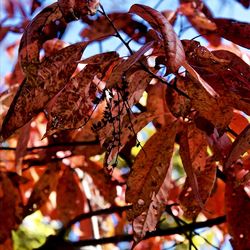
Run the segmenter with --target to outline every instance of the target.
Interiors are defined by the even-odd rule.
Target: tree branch
[[[207,220],[203,222],[197,222],[188,224],[181,226],[166,229],[162,230],[163,229],[158,229],[152,232],[148,232],[145,237],[145,239],[158,236],[166,236],[176,234],[181,234],[186,232],[195,230],[201,228],[207,227],[211,227],[215,225],[218,225],[222,223],[226,222],[226,216],[223,216]],[[117,235],[115,236],[98,239],[83,240],[76,242],[72,242],[73,246],[78,247],[82,246],[95,245],[100,245],[110,243],[116,243],[124,241],[133,241],[133,237],[132,233],[127,235]]]
[[[28,151],[38,150],[51,148],[58,147],[70,147],[83,146],[92,145],[96,145],[100,142],[97,140],[93,141],[83,141],[65,142],[55,143],[47,145],[34,147],[28,147],[27,150]],[[16,147],[0,147],[0,150],[6,150],[15,151],[16,149]]]

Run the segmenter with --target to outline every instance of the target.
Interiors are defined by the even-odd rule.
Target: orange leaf
[[[133,225],[134,237],[135,244],[134,245],[138,243],[141,239],[143,239],[147,232],[150,231],[148,232],[155,230],[157,224],[162,214],[162,213],[165,209],[166,203],[167,203],[168,193],[171,188],[171,181],[170,183],[171,177],[171,169],[169,169],[167,174],[158,192],[154,193],[151,199],[152,199],[148,209],[140,214],[138,217],[134,218],[132,225]]]
[[[135,218],[140,215],[148,209],[152,201],[152,198],[156,196],[160,189],[167,174],[172,156],[176,133],[178,125],[176,122],[171,122],[160,129],[147,141],[143,148],[136,157],[135,161],[133,165],[127,181],[126,201],[133,204],[132,210],[128,211],[128,218],[131,220]]]
[[[50,163],[45,171],[33,188],[33,189],[27,204],[25,208],[25,213],[24,211],[25,216],[26,216],[32,213],[37,210],[46,202],[49,197],[50,193],[54,190],[55,190],[59,176],[59,172],[58,165],[54,163],[54,164]]]
[[[203,204],[205,204],[211,193],[216,179],[216,165],[214,164],[208,164],[203,167],[205,168],[200,170],[196,169],[195,173],[197,177],[197,184],[199,188],[199,194]],[[181,193],[179,197],[181,206],[184,211],[184,216],[187,218],[192,219],[196,218],[198,214],[203,210],[200,206],[199,202],[192,191],[190,191],[191,187],[188,180],[185,183]]]
[[[224,164],[225,168],[228,169],[239,157],[249,149],[250,149],[250,123],[240,134],[235,140],[227,157]]]

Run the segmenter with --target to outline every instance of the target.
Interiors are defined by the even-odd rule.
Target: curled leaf
[[[163,44],[166,58],[166,65],[170,67],[172,71],[176,72],[185,60],[185,55],[183,47],[179,39],[172,26],[166,18],[159,12],[145,5],[139,4],[135,4],[130,8],[129,13],[134,13],[138,15],[145,20],[150,23],[150,25],[158,31],[161,35],[161,39],[163,40]]]

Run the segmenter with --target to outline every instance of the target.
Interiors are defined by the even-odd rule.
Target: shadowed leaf
[[[231,19],[219,18],[215,18],[212,20],[216,23],[217,27],[217,32],[223,37],[229,40],[246,48],[250,49],[250,43],[249,39],[250,35],[250,24],[248,23],[238,21]]]

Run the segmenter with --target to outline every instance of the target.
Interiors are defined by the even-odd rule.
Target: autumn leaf
[[[197,203],[201,210],[204,206],[199,189],[199,186],[196,174],[196,170],[201,172],[205,165],[206,167],[207,151],[206,153],[207,147],[206,138],[204,133],[200,131],[192,124],[183,124],[183,129],[180,135],[180,150],[179,152],[182,162],[184,168],[187,176],[187,180]],[[190,209],[193,209],[188,207],[187,210]],[[190,212],[188,210],[187,214]]]
[[[240,134],[245,128],[249,123],[249,122],[245,116],[240,112],[236,110],[234,110],[233,115],[233,117],[229,125],[229,128],[233,130],[236,134]],[[235,136],[234,134],[233,136]]]
[[[27,151],[27,147],[30,136],[30,123],[27,123],[21,130],[20,128],[20,132],[17,145],[15,155],[16,171],[20,176],[22,173],[22,158],[26,155]]]
[[[171,87],[169,86],[166,91],[166,101],[169,109],[172,114],[176,117],[183,117],[185,118],[191,111],[191,100],[186,97],[180,94],[175,90]],[[173,79],[170,83],[170,85],[175,86],[184,93],[185,93],[187,88],[185,83],[181,77],[180,77]]]
[[[71,168],[67,167],[69,166],[65,166],[65,169],[62,175],[58,181],[57,187],[56,190],[57,196],[56,200],[57,206],[57,215],[59,220],[64,224],[66,224],[72,219],[83,212],[84,210],[84,198],[82,190],[80,188],[80,182],[78,178]]]
[[[21,221],[23,217],[23,207],[21,198],[19,192],[18,187],[19,186],[14,184],[14,183],[11,179],[6,172],[1,171],[0,174],[0,221],[1,219],[0,228],[0,244],[4,243],[6,239],[10,238],[11,236],[11,231],[17,228]]]
[[[170,168],[158,192],[153,194],[152,200],[150,204],[148,209],[140,214],[139,216],[134,219],[132,225],[133,225],[134,237],[134,242],[135,244],[133,246],[143,239],[147,232],[149,232],[155,230],[157,224],[165,208],[168,196],[168,193],[171,187],[171,183],[170,181],[171,177],[170,175],[171,173]]]
[[[143,46],[136,52],[132,55],[126,60],[121,61],[121,63],[116,66],[113,70],[111,76],[107,79],[106,88],[111,88],[116,86],[116,85],[120,86],[122,82],[122,77],[126,76],[127,71],[137,62],[141,59],[141,58],[147,51],[153,47],[154,42],[151,41]]]
[[[215,164],[207,163],[203,169],[197,169],[195,170],[195,174],[197,178],[197,184],[199,188],[199,194],[203,204],[205,205],[207,201],[211,194],[216,178],[216,166]],[[191,185],[190,185],[188,179],[185,183],[179,196],[180,203],[182,208],[184,212],[184,216],[189,219],[195,219],[197,216],[202,210],[200,206],[199,202],[192,191]]]
[[[219,35],[214,32],[215,31],[217,27],[215,23],[213,21],[213,16],[211,12],[207,6],[202,1],[202,3],[198,1],[199,2],[189,1],[184,0],[179,2],[181,3],[181,4],[179,8],[179,11],[186,16],[188,20],[196,30],[214,46],[216,46],[220,45],[221,41],[221,39]]]
[[[190,64],[200,75],[223,99],[225,104],[229,105],[248,114],[250,113],[249,98],[249,84],[247,79],[249,78],[249,66],[241,59],[234,55],[230,52],[211,52],[197,42],[191,41],[183,41],[183,42],[188,61]],[[235,71],[234,67],[243,71],[241,76]],[[235,65],[237,64],[239,65],[233,67],[230,65]]]
[[[94,15],[96,12],[99,6],[99,0],[94,0],[90,1],[84,0],[85,1],[75,0],[59,0],[58,3],[59,7],[62,12],[64,17],[68,22],[74,20],[76,20],[83,17],[84,16],[90,14],[90,15]]]
[[[120,30],[124,32],[130,37],[134,40],[139,42],[141,38],[147,36],[147,27],[143,24],[135,20],[133,20],[130,14],[121,12],[116,12],[114,13],[108,14],[109,19],[111,20],[118,31],[120,31]],[[102,36],[106,36],[106,38],[109,36],[114,35],[116,31],[114,29],[110,24],[109,20],[104,16],[99,16],[95,21],[91,20],[84,21],[89,25],[83,29],[80,34],[83,38],[91,40],[95,39]]]
[[[185,55],[184,50],[180,41],[172,26],[164,16],[159,12],[147,6],[139,4],[135,4],[130,8],[129,13],[134,13],[138,15],[145,20],[150,23],[150,25],[158,31],[161,35],[163,42],[164,49],[166,58],[166,65],[170,67],[170,69],[174,72],[176,72],[185,60]]]
[[[249,225],[250,213],[242,211],[249,211],[250,207],[250,199],[245,190],[243,185],[237,184],[237,180],[236,175],[237,177],[238,172],[236,164],[232,168],[228,168],[225,170],[226,176],[225,202],[225,207],[227,219],[229,233],[232,237],[231,242],[234,248],[234,249],[241,250],[250,249],[250,237],[249,233],[250,229]],[[229,162],[227,165],[229,166]]]
[[[148,96],[147,99],[147,111],[150,112],[156,116],[154,120],[153,121],[153,125],[154,123],[155,127],[164,126],[170,122],[176,120],[174,116],[171,113],[167,105],[166,98],[165,99],[167,87],[161,83],[157,82],[157,83],[153,85],[149,85],[147,89]]]
[[[135,161],[132,168],[127,181],[126,201],[133,204],[133,208],[128,212],[128,216],[129,220],[132,220],[140,215],[148,209],[151,203],[152,198],[157,195],[162,184],[167,174],[170,165],[170,161],[172,156],[174,143],[178,124],[175,122],[170,122],[170,123],[158,130],[146,143],[143,148],[136,157]]]
[[[229,124],[231,120],[233,115],[233,111],[232,107],[225,103],[223,97],[218,96],[218,97],[211,96],[196,79],[189,75],[187,77],[182,79],[185,83],[188,95],[191,99],[191,104],[194,109],[198,111],[197,115],[201,117],[205,117],[209,121],[217,128],[221,130],[225,129]]]
[[[53,22],[62,18],[62,14],[58,6],[58,3],[54,3],[49,6],[43,9],[32,21],[26,28],[20,42],[19,53],[20,62],[23,70],[27,75],[32,69],[34,64],[39,64],[39,53],[42,46],[43,42],[45,42],[43,35],[42,37],[44,27],[49,24]]]
[[[36,115],[41,112],[50,99],[54,97],[66,84],[76,68],[77,62],[80,58],[87,44],[83,42],[84,43],[79,43],[68,46],[59,51],[55,54],[47,58],[42,62],[40,67],[32,72],[32,77],[28,76],[21,85],[10,107],[3,123],[1,133],[4,140],[11,135],[14,131],[24,125]]]
[[[54,163],[50,163],[45,171],[38,181],[35,185],[30,196],[24,212],[25,216],[26,216],[32,213],[37,210],[46,202],[49,197],[50,193],[56,189],[57,183],[59,176],[59,170],[58,165]]]
[[[235,140],[233,143],[232,147],[225,161],[224,165],[226,169],[230,167],[239,157],[249,149],[250,149],[250,125],[248,125],[239,135]]]
[[[216,23],[217,27],[217,32],[223,37],[233,42],[246,48],[250,49],[250,44],[249,40],[250,32],[250,24],[248,23],[237,21],[232,19],[220,18],[215,18],[212,20]]]
[[[111,180],[109,176],[105,173],[103,167],[99,164],[90,160],[85,160],[84,164],[77,166],[85,172],[90,175],[93,180],[93,182],[98,189],[105,200],[112,204],[114,204],[115,199],[116,195],[116,183]]]

